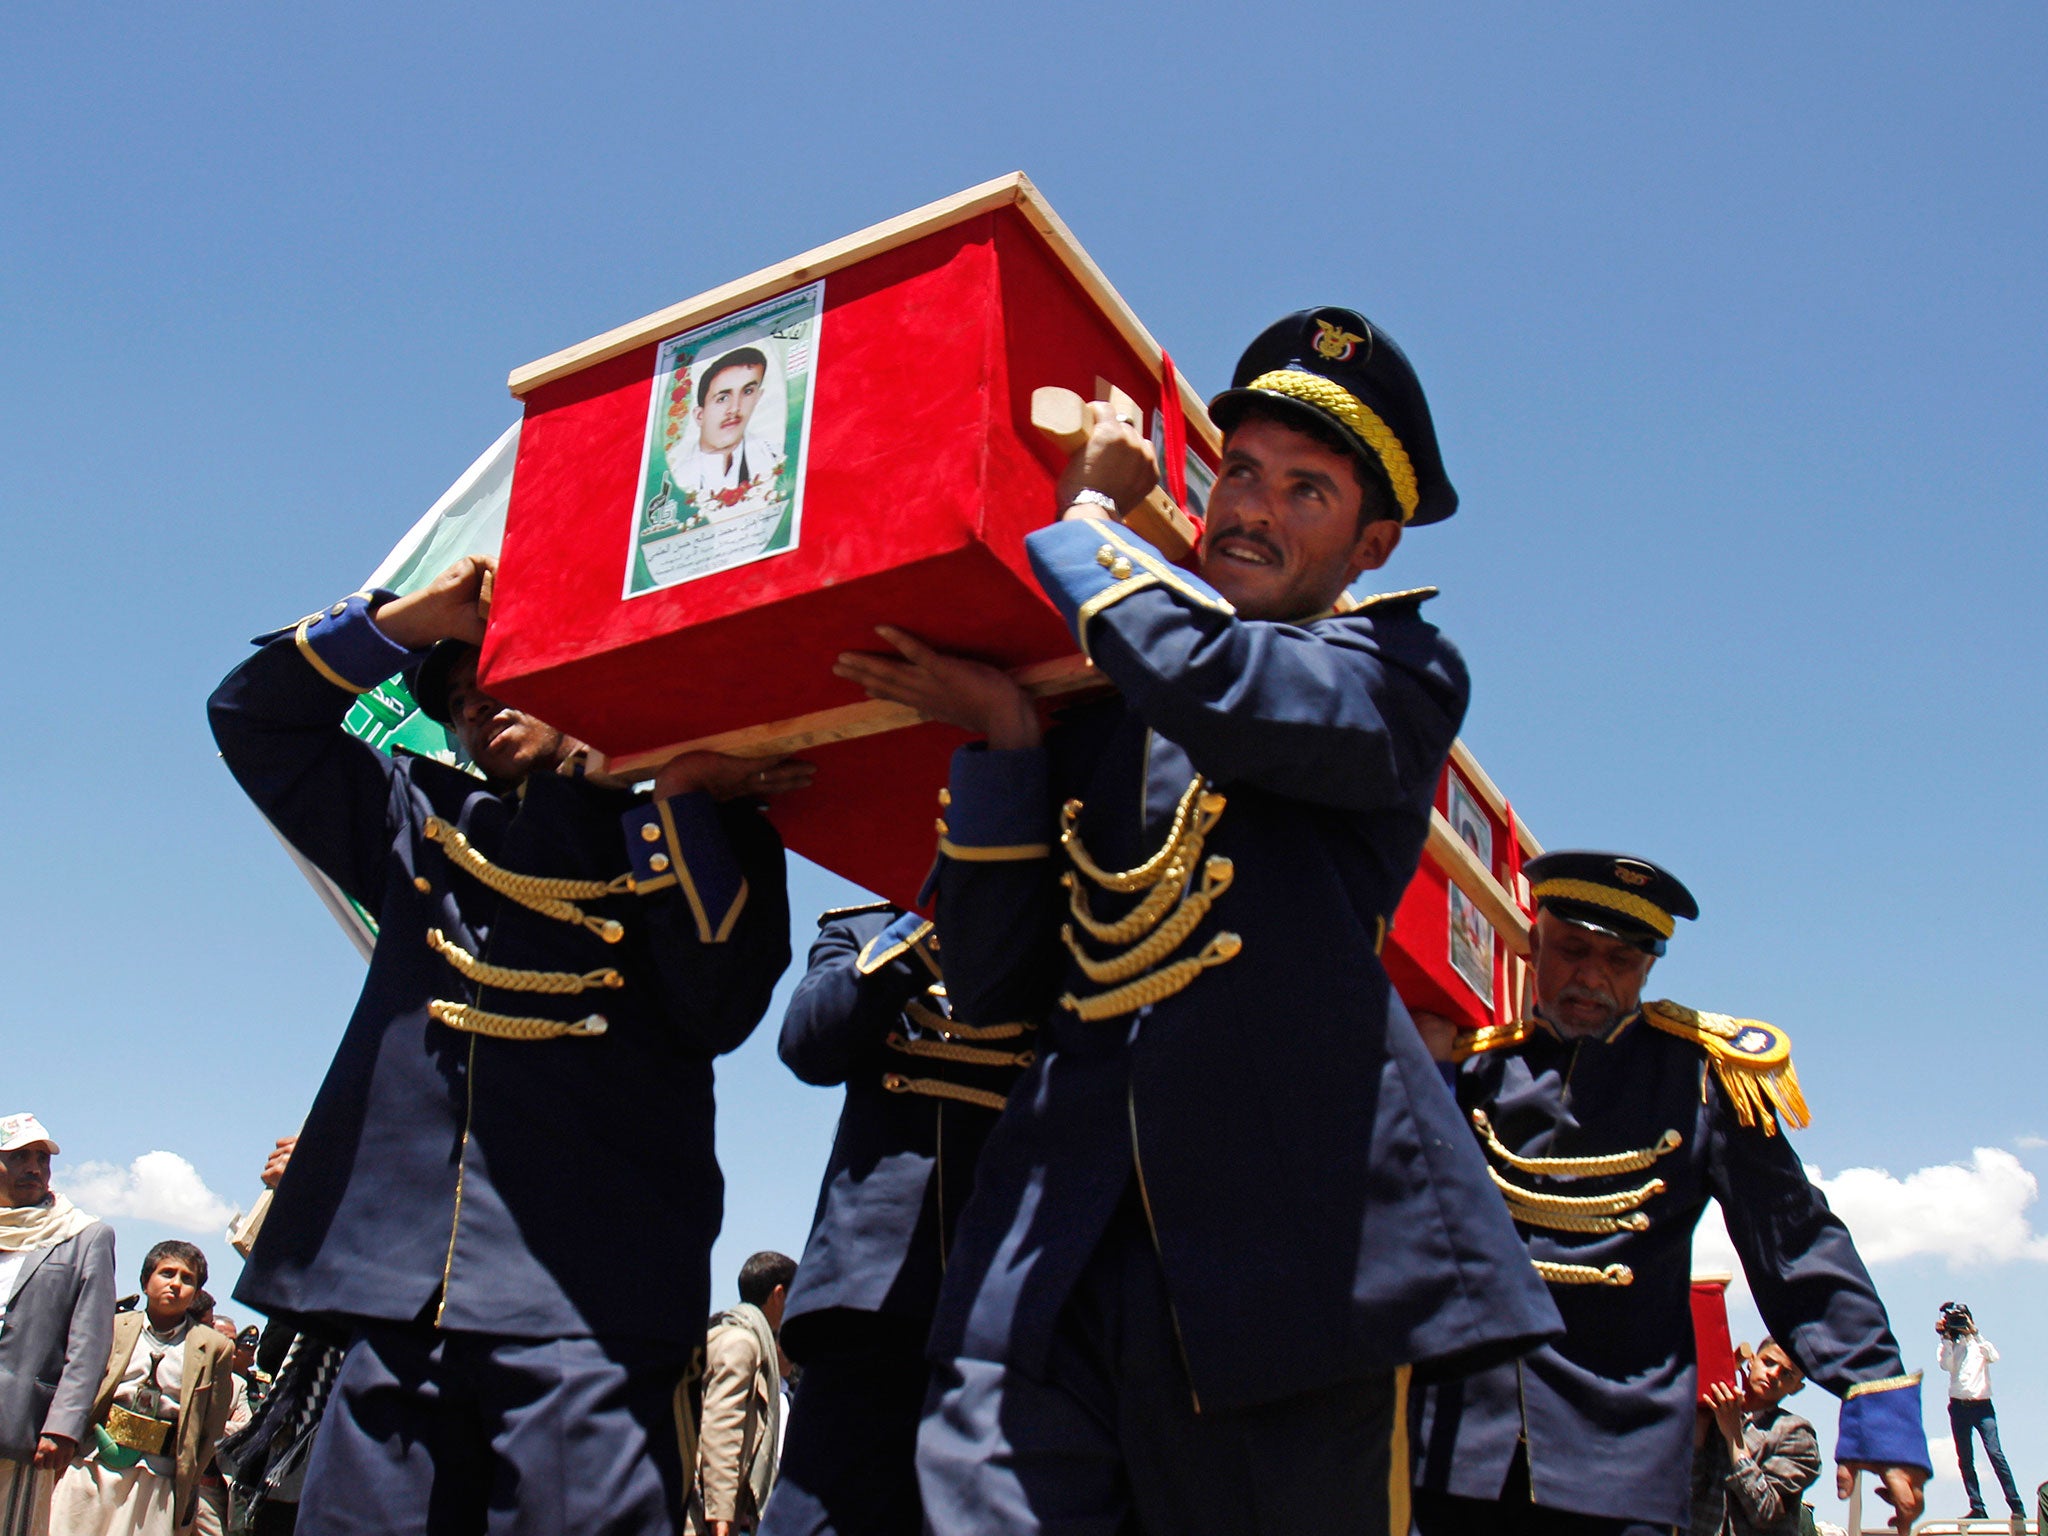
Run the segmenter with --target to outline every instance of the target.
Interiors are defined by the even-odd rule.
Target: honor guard
[[[1594,852],[1549,852],[1525,865],[1536,913],[1530,936],[1533,1018],[1467,1039],[1454,1085],[1472,1137],[1566,1323],[1566,1336],[1523,1359],[1422,1393],[1416,1514],[1422,1536],[1532,1532],[1663,1533],[1689,1522],[1688,1476],[1697,1393],[1689,1294],[1692,1234],[1709,1198],[1718,1200],[1765,1326],[1805,1375],[1842,1399],[1837,1462],[1878,1470],[1902,1531],[1918,1509],[1928,1460],[1919,1409],[1919,1372],[1906,1374],[1882,1304],[1844,1226],[1809,1181],[1779,1122],[1803,1128],[1808,1120],[1785,1034],[1771,1025],[1640,999],[1645,980],[1680,920],[1698,916],[1693,896],[1668,872],[1638,857]]]
[[[1351,601],[1345,588],[1390,555],[1407,525],[1446,518],[1456,508],[1420,385],[1394,342],[1356,312],[1326,307],[1286,317],[1254,341],[1212,413],[1227,435],[1197,572],[1173,566],[1116,520],[1157,483],[1150,446],[1103,406],[1061,483],[1062,519],[1026,540],[1038,582],[1119,695],[1072,709],[1049,733],[1006,675],[885,630],[904,658],[841,657],[840,675],[988,738],[955,755],[935,874],[950,997],[963,1018],[1042,1020],[1041,1048],[988,1141],[945,1277],[932,1343],[938,1382],[919,1445],[920,1482],[934,1530],[1116,1529],[1179,1532],[1408,1531],[1407,1386],[1413,1363],[1507,1359],[1553,1333],[1557,1317],[1378,958],[1386,928],[1423,850],[1435,786],[1468,701],[1463,661],[1420,611],[1429,590]]]
[[[362,991],[236,1290],[238,1301],[334,1326],[354,1338],[335,1381],[304,1484],[298,1531],[671,1532],[682,1508],[689,1429],[677,1410],[709,1304],[708,1256],[723,1215],[713,1133],[713,1059],[749,1036],[789,955],[783,849],[750,795],[798,785],[808,769],[692,754],[662,768],[652,797],[583,776],[581,749],[552,728],[490,698],[474,677],[492,564],[464,559],[418,594],[359,593],[270,636],[211,696],[210,721],[227,766],[275,828],[377,922],[378,936]],[[342,728],[356,697],[403,670],[423,711],[448,726],[482,773],[371,749]]]
[[[915,1473],[916,1434],[931,1375],[924,1352],[955,1227],[974,1181],[980,1149],[1020,1071],[1036,1060],[1036,1022],[967,1025],[950,1014],[933,923],[882,903],[826,913],[782,1026],[780,1054],[797,1076],[819,1086],[845,1085],[845,1099],[813,1226],[783,1320],[782,1347],[803,1369],[776,1487],[761,1528],[762,1536],[919,1536],[924,1526]]]

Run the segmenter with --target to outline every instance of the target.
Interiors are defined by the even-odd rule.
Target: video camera
[[[1970,1310],[1965,1304],[1953,1301],[1945,1301],[1939,1306],[1938,1331],[1946,1338],[1958,1338],[1975,1331],[1974,1320]]]

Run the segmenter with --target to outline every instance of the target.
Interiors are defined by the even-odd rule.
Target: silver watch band
[[[1073,495],[1069,505],[1079,505],[1086,504],[1100,507],[1114,517],[1117,513],[1117,506],[1114,498],[1101,491],[1090,488],[1084,488]]]

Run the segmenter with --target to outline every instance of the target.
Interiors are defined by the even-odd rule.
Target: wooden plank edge
[[[1155,487],[1148,497],[1123,518],[1124,525],[1151,544],[1169,561],[1177,564],[1193,555],[1198,541],[1193,522],[1161,487]]]
[[[517,399],[548,382],[817,278],[872,255],[880,254],[947,225],[1014,202],[1083,289],[1104,309],[1121,335],[1146,362],[1157,380],[1163,372],[1163,349],[1031,181],[1022,171],[1008,174],[872,226],[630,322],[512,370],[507,379],[509,392]],[[1187,426],[1220,455],[1221,437],[1203,400],[1183,373],[1177,376]]]
[[[1433,809],[1424,852],[1478,907],[1512,954],[1525,957],[1529,954],[1528,921],[1504,889],[1483,865],[1441,812]]]
[[[1031,181],[1020,174],[1018,208],[1052,248],[1080,286],[1105,310],[1125,341],[1146,361],[1157,381],[1163,374],[1163,349],[1107,277]],[[1176,370],[1183,409],[1189,431],[1201,436],[1214,453],[1221,453],[1221,434],[1208,415],[1207,405],[1183,373]]]
[[[879,700],[862,701],[616,757],[591,752],[591,771],[616,779],[644,776],[686,751],[710,751],[771,760],[819,746],[923,724],[923,717],[906,706]],[[1078,654],[1013,670],[1011,676],[1034,697],[1054,697],[1108,684],[1090,662]]]
[[[1504,823],[1507,818],[1508,804],[1503,794],[1461,739],[1454,739],[1449,756],[1451,762],[1479,796]],[[1525,860],[1540,855],[1544,850],[1519,814],[1515,818],[1516,830]]]
[[[1022,172],[1012,172],[844,237],[637,319],[513,370],[508,377],[509,392],[517,399],[546,383],[823,276],[866,257],[886,252],[952,223],[1019,201],[1029,182]]]

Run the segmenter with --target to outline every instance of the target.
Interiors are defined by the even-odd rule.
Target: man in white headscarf
[[[82,1212],[50,1188],[50,1163],[59,1148],[33,1113],[0,1115],[0,1536],[47,1536],[51,1490],[88,1433],[91,1408],[112,1345],[114,1235],[109,1227]]]

